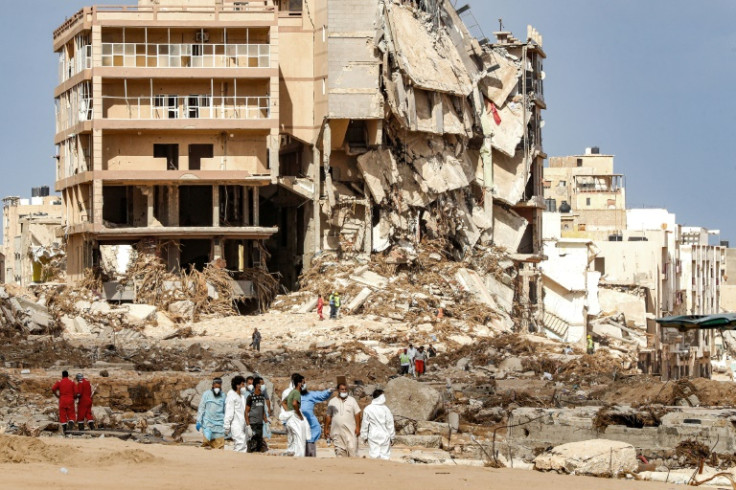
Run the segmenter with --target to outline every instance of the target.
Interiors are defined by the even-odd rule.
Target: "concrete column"
[[[168,186],[168,200],[167,204],[168,220],[168,226],[175,227],[179,226],[179,186]]]
[[[260,226],[260,210],[259,206],[260,204],[259,199],[260,201],[259,192],[259,187],[253,187],[253,226]]]
[[[218,185],[214,185],[212,188],[212,226],[216,227],[220,226],[220,194]]]
[[[271,173],[271,180],[272,184],[276,184],[278,182],[278,178],[280,174],[280,164],[279,157],[280,141],[279,130],[275,128],[271,130],[268,140],[269,161]]]
[[[249,190],[251,189],[247,186],[242,186],[242,214],[243,218],[242,222],[243,226],[250,226],[251,222],[250,213],[250,195]]]
[[[154,199],[155,195],[154,188],[155,187],[149,186],[144,188],[144,194],[147,199],[146,207],[147,205],[146,222],[146,227],[152,227],[155,219],[154,212]]]
[[[212,259],[215,260],[222,259],[223,255],[223,237],[214,237],[212,243]]]
[[[103,187],[102,180],[97,179],[93,180],[92,187],[92,222],[96,224],[102,225],[103,217]]]
[[[320,208],[321,186],[321,168],[320,164],[321,160],[321,155],[317,145],[315,144],[313,148],[312,179],[314,184],[313,209],[313,228],[314,252],[318,253],[322,250],[321,235],[321,217]]]

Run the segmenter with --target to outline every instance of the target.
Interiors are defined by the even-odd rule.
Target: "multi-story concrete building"
[[[295,287],[300,270],[324,250],[356,255],[384,251],[392,245],[446,237],[462,253],[479,244],[506,247],[520,270],[519,300],[527,326],[541,305],[541,287],[534,265],[542,258],[542,161],[543,59],[542,37],[530,27],[525,41],[500,31],[497,44],[471,34],[463,21],[467,8],[458,13],[448,2],[368,0],[139,0],[137,7],[85,7],[54,32],[54,48],[59,55],[59,84],[56,90],[58,163],[56,184],[67,205],[68,267],[70,280],[79,279],[84,269],[99,262],[100,245],[130,245],[149,236],[165,244],[163,255],[171,269],[223,259],[232,271],[268,262],[270,270],[280,273],[286,287]]]
[[[5,258],[4,269],[4,282],[24,285],[42,280],[42,265],[55,256],[63,254],[60,234],[63,210],[61,197],[48,195],[48,187],[35,188],[31,199],[16,197],[7,197],[3,199],[3,241],[2,252]]]
[[[626,205],[624,175],[614,173],[614,155],[600,154],[598,147],[587,148],[585,154],[563,157],[550,157],[549,167],[544,169],[544,194],[547,211],[562,213],[562,236],[588,238],[599,240],[606,239],[611,235],[618,235],[626,229]]]

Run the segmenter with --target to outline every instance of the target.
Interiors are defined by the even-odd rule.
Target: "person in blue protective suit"
[[[319,421],[314,412],[314,408],[317,403],[322,403],[329,400],[334,390],[330,389],[321,391],[308,391],[303,385],[302,389],[301,406],[301,410],[310,427],[311,436],[307,441],[305,455],[307,457],[316,457],[316,441],[320,438],[322,429]]]
[[[197,413],[196,424],[197,431],[202,430],[203,434],[203,442],[202,447],[214,449],[223,449],[225,444],[225,434],[224,425],[226,401],[226,397],[222,392],[222,379],[218,377],[213,380],[212,389],[205,392],[202,396]]]

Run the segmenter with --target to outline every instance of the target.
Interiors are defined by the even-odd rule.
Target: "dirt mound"
[[[638,406],[649,404],[676,405],[681,400],[686,400],[692,393],[696,396],[700,406],[717,407],[731,407],[736,406],[736,385],[730,382],[716,381],[704,378],[684,379],[676,381],[664,382],[648,377],[630,377],[612,383],[604,389],[590,395],[607,403],[618,404],[627,404]]]
[[[55,447],[47,444],[38,439],[24,437],[4,435],[0,435],[0,463],[14,463],[18,464],[37,463],[60,464],[73,460],[77,457],[78,453],[77,449],[71,448]]]
[[[108,453],[87,458],[88,462],[105,466],[109,465],[126,464],[134,463],[135,464],[156,462],[159,459],[147,452],[139,449],[126,449],[124,450],[108,452]]]

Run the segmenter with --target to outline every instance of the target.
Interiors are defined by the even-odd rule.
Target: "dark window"
[[[201,170],[201,160],[204,158],[213,158],[213,144],[190,144],[189,147],[189,170]]]
[[[179,186],[179,218],[180,226],[185,227],[211,227],[213,224],[213,211],[212,207],[213,201],[212,186],[206,185],[200,186]]]
[[[556,200],[553,198],[547,198],[549,199],[545,199],[546,211],[551,212],[555,212],[557,211],[557,207]]]
[[[605,258],[603,257],[597,257],[599,258],[595,258],[595,263],[594,268],[595,266],[595,271],[600,272],[602,275],[605,274]]]
[[[167,158],[167,170],[178,170],[179,166],[178,162],[179,154],[179,149],[178,144],[154,144],[153,157],[156,158]]]
[[[591,204],[591,198],[586,198],[586,205],[590,206]]]
[[[583,159],[581,158],[577,158],[577,167],[582,167],[583,165]]]

